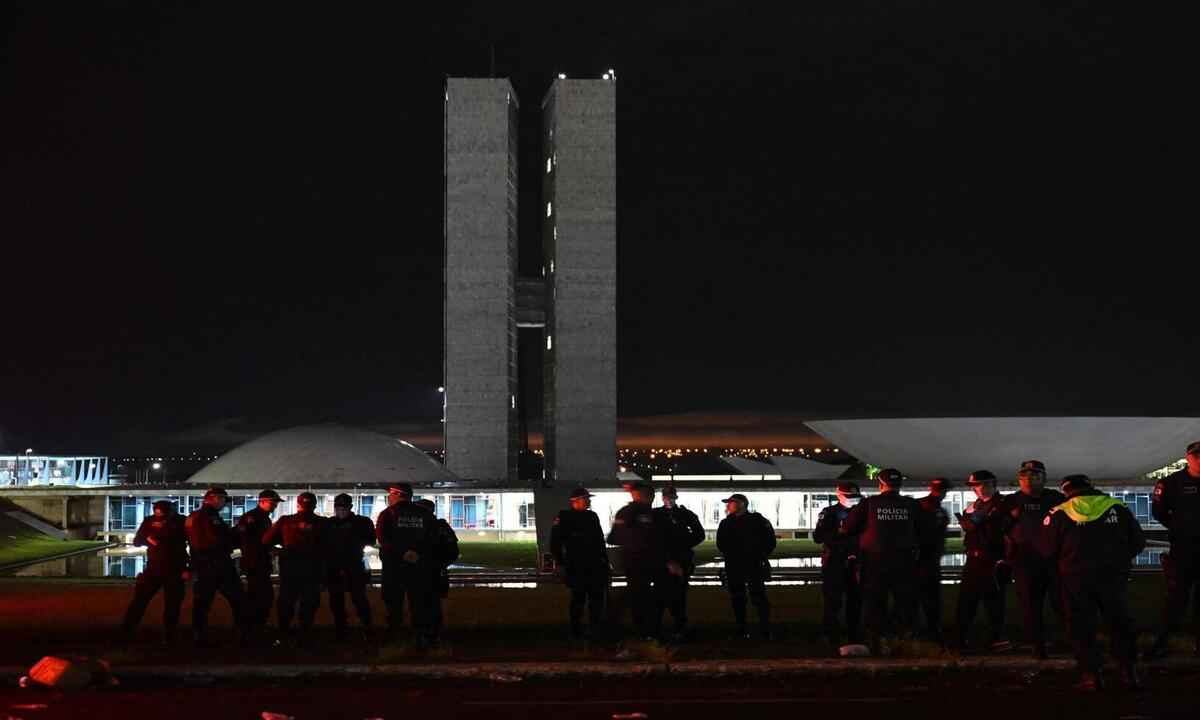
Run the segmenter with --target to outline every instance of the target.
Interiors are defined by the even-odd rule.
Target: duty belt
[[[987,551],[982,549],[972,549],[967,552],[968,557],[984,557],[988,555]]]

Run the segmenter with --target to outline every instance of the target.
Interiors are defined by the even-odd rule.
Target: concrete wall
[[[546,465],[549,482],[561,488],[615,477],[616,413],[616,138],[615,83],[598,80],[559,80],[555,82],[544,103],[545,175],[545,262],[549,291],[546,356]]]
[[[107,506],[107,497],[100,495],[69,496],[65,495],[35,496],[19,496],[5,495],[7,499],[24,510],[51,524],[64,530],[68,539],[94,539],[106,530],[105,525]]]
[[[506,481],[516,476],[517,449],[515,279],[517,256],[517,101],[508,80],[451,78],[447,81],[445,101],[445,373],[445,443],[447,468],[462,478],[490,481]]]

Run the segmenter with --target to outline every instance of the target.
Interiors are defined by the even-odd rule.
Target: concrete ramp
[[[57,528],[42,520],[37,518],[31,514],[21,510],[8,510],[3,513],[8,517],[14,520],[30,527],[41,533],[56,539],[62,540],[66,539],[66,532],[60,528]]]

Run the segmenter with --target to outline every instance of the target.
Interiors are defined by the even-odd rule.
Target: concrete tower
[[[508,79],[451,79],[447,79],[444,110],[445,143],[444,388],[444,437],[447,468],[461,478],[503,483],[515,478],[517,465],[517,334],[515,308],[517,253],[517,157],[518,103]]]

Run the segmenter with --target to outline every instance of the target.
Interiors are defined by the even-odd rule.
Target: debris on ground
[[[34,684],[63,691],[72,691],[91,686],[107,687],[119,684],[107,662],[101,659],[78,656],[59,657],[55,656],[45,656],[31,668],[28,675],[20,679],[21,687],[29,687]]]

